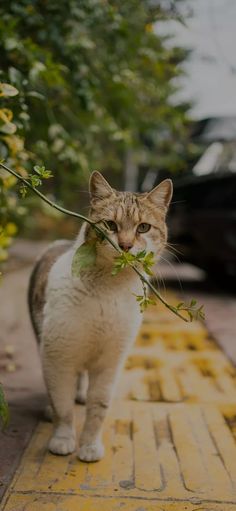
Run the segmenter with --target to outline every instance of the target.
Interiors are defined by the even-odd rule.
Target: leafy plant
[[[197,305],[197,301],[194,299],[192,299],[188,305],[183,302],[179,303],[176,307],[177,310],[180,311],[186,311],[191,321],[200,319],[203,320],[205,319],[205,315],[203,309],[203,305],[199,307]]]
[[[73,191],[78,184],[85,181],[91,168],[102,168],[106,171],[111,168],[116,172],[122,171],[127,151],[132,150],[137,165],[176,172],[188,168],[187,159],[196,149],[189,139],[188,104],[174,104],[171,99],[176,90],[176,79],[183,73],[181,64],[187,55],[186,51],[171,43],[171,39],[162,36],[158,26],[166,19],[175,19],[183,21],[179,13],[179,2],[158,0],[154,2],[137,0],[113,2],[97,0],[57,0],[28,2],[24,0],[0,2],[0,27],[1,79],[5,82],[0,91],[0,96],[7,93],[13,102],[17,118],[16,124],[9,118],[4,127],[12,133],[16,129],[27,135],[26,152],[37,154],[37,161],[45,162],[48,168],[55,168],[55,193],[57,198],[74,206],[78,200]],[[7,112],[2,112],[3,117],[9,116]],[[17,89],[19,93],[15,99],[14,94]]]
[[[112,275],[116,275],[123,269],[129,265],[135,264],[136,263],[140,263],[140,265],[143,269],[146,274],[152,277],[152,273],[151,268],[155,263],[154,257],[154,253],[152,252],[147,253],[145,250],[143,250],[134,255],[128,252],[123,252],[115,258],[114,268],[112,272]]]
[[[27,179],[31,182],[32,187],[37,188],[37,187],[42,185],[42,180],[52,178],[53,176],[52,172],[50,170],[46,170],[45,166],[41,166],[41,167],[37,165],[38,166],[34,166],[34,169],[35,173],[31,173],[27,175]],[[25,198],[27,194],[27,186],[23,183],[21,183],[20,188],[20,193],[23,199],[24,198]]]
[[[13,112],[9,107],[9,101],[12,105],[13,98],[19,94],[17,88],[7,83],[0,83],[0,150],[1,156],[16,168],[19,173],[25,172],[22,165],[27,163],[28,155],[24,147],[24,139],[18,134],[19,120],[19,116],[22,112],[15,118]],[[1,206],[0,213],[0,264],[7,259],[7,250],[11,243],[17,231],[16,219],[21,217],[25,212],[25,208],[19,205],[17,195],[15,192],[15,185],[17,181],[15,177],[11,176],[2,169],[0,172],[0,202]]]

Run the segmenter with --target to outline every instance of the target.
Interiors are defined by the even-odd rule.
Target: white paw
[[[103,444],[99,441],[99,442],[89,444],[81,445],[79,449],[78,456],[81,461],[90,462],[94,462],[100,460],[104,455],[104,448]]]
[[[76,440],[74,435],[72,434],[69,436],[64,437],[59,435],[55,434],[51,439],[48,446],[49,450],[54,454],[62,455],[66,455],[70,454],[74,452],[76,447]]]

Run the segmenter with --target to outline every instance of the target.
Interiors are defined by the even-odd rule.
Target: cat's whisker
[[[181,263],[181,261],[177,255],[169,249],[166,249],[165,252],[169,254],[170,254],[170,256],[174,258],[180,265]]]
[[[176,270],[176,269],[170,261],[161,255],[160,254],[160,259],[162,260],[169,265],[174,272],[177,279],[178,283],[180,287],[181,292],[183,293],[183,289],[181,281],[179,276]]]
[[[166,287],[164,279],[162,275],[162,273],[160,269],[156,270],[157,272],[156,276],[155,274],[155,279],[154,279],[158,289],[159,290],[163,291],[164,289],[164,294],[166,294]],[[160,290],[160,283],[162,287],[161,288]]]
[[[175,252],[181,254],[179,255],[183,255],[183,252],[176,248],[175,245],[175,244],[167,242],[166,245],[166,247],[168,247],[174,251]]]

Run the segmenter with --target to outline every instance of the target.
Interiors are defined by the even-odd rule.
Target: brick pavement
[[[1,330],[1,349],[6,343],[15,346],[15,371],[4,373],[5,385],[13,412],[14,420],[9,431],[1,436],[1,469],[2,489],[8,486],[1,509],[5,511],[101,511],[131,510],[136,511],[198,511],[213,511],[236,510],[236,370],[218,347],[206,328],[197,323],[188,326],[173,317],[161,307],[149,311],[135,346],[128,360],[116,395],[116,399],[106,423],[105,434],[107,453],[103,461],[89,465],[81,463],[75,456],[57,457],[47,453],[46,446],[50,433],[51,425],[39,420],[42,416],[44,392],[36,347],[27,317],[24,296],[29,267],[21,267],[19,271],[7,275],[0,291],[1,299],[1,323],[4,316],[4,326]],[[235,304],[234,297],[209,295],[199,287],[197,279],[194,284],[199,297],[205,301],[208,309],[208,326],[212,332],[215,325],[218,340],[224,345],[224,335],[221,318],[225,319],[231,346],[234,339],[230,333]],[[83,407],[77,406],[79,429],[85,413]],[[33,436],[20,463],[21,455],[33,432]],[[175,296],[171,293],[168,298],[175,301]],[[15,472],[12,484],[8,483]]]

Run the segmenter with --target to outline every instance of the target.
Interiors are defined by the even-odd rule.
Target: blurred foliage
[[[5,158],[20,174],[25,173],[23,164],[27,162],[29,155],[24,148],[24,139],[17,133],[18,125],[21,125],[20,117],[23,112],[19,109],[19,116],[14,119],[12,110],[9,108],[12,98],[18,95],[18,89],[7,83],[0,83],[0,150],[1,158]],[[16,219],[25,214],[25,208],[19,205],[17,196],[15,189],[16,179],[1,169],[0,172],[0,264],[7,259],[7,249],[11,243],[13,238],[17,231]]]
[[[72,208],[78,209],[76,191],[87,178],[90,171],[97,168],[105,172],[122,172],[127,149],[131,148],[138,164],[153,165],[173,171],[186,167],[186,155],[194,149],[188,142],[188,121],[186,117],[187,105],[173,106],[170,100],[175,90],[172,80],[181,74],[181,63],[187,54],[181,48],[166,46],[164,37],[158,36],[158,22],[173,17],[182,21],[177,9],[178,1],[153,2],[134,0],[128,2],[103,0],[36,0],[32,2],[28,0],[2,0],[0,7],[0,23],[1,81],[12,84],[20,93],[12,99],[16,129],[26,137],[26,152],[18,135],[13,154],[5,137],[15,140],[16,135],[13,131],[5,135],[3,157],[11,159],[10,164],[16,168],[23,165],[27,167],[30,156],[40,165],[44,164],[53,170],[54,181],[48,184],[48,190]]]

